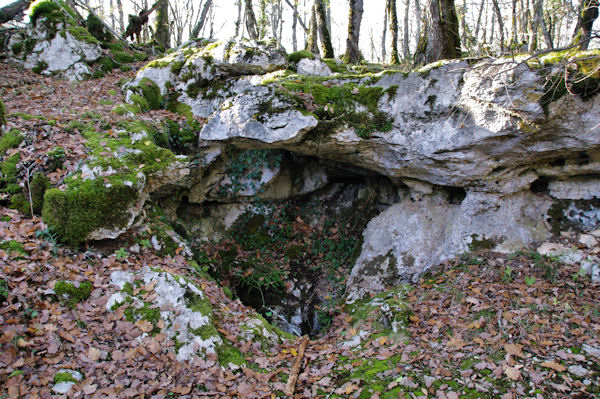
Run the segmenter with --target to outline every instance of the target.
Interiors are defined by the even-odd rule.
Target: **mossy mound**
[[[129,87],[135,93],[131,95],[130,99],[133,103],[138,105],[143,111],[150,109],[155,110],[161,107],[162,98],[160,88],[151,80],[143,77],[137,86]]]
[[[20,143],[25,139],[22,134],[19,130],[13,129],[3,134],[0,138],[0,156],[4,155],[8,149],[18,147]],[[3,109],[3,106],[0,106],[0,113]]]
[[[288,61],[292,63],[297,63],[302,59],[307,58],[312,60],[315,59],[315,55],[309,51],[307,50],[301,50],[288,54]]]
[[[113,137],[93,131],[84,131],[84,135],[88,140],[87,145],[92,152],[86,163],[78,172],[66,178],[66,189],[62,191],[56,188],[50,189],[45,194],[42,215],[49,227],[54,230],[60,239],[70,245],[76,246],[89,239],[97,239],[93,231],[103,231],[113,238],[130,225],[140,209],[143,199],[142,193],[146,187],[148,178],[159,172],[164,171],[177,160],[171,151],[156,146],[150,138],[153,128],[141,122],[125,122],[119,126],[120,130],[117,137]]]
[[[62,10],[60,5],[53,1],[46,0],[34,2],[30,7],[30,13],[29,15],[31,24],[34,26],[38,23],[37,22],[40,17],[45,17],[48,19],[62,19],[63,17]]]

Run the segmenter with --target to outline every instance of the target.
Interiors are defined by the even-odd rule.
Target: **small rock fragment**
[[[583,367],[579,365],[568,366],[568,372],[579,377],[584,377],[588,375],[589,373],[589,371]]]
[[[579,238],[579,242],[589,248],[591,248],[597,245],[599,243],[598,242],[594,236],[590,234],[581,234]]]

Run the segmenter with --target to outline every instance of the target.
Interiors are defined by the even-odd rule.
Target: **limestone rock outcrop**
[[[150,63],[127,87],[129,100],[144,78],[156,85],[169,109],[207,119],[197,136],[199,149],[234,147],[239,151],[280,151],[306,160],[306,165],[337,165],[310,184],[313,173],[290,182],[286,168],[259,163],[245,169],[233,180],[227,164],[233,160],[217,150],[202,179],[191,183],[188,201],[199,204],[207,201],[212,208],[220,201],[239,213],[255,197],[280,200],[321,190],[341,176],[378,176],[385,179],[393,194],[376,193],[374,203],[382,213],[370,222],[364,234],[364,243],[348,282],[347,293],[350,301],[401,282],[414,280],[428,268],[459,253],[480,248],[510,251],[521,248],[570,226],[583,230],[600,227],[597,177],[600,173],[599,90],[550,92],[546,84],[556,77],[523,62],[511,60],[487,60],[471,65],[463,61],[441,62],[408,74],[393,71],[338,74],[331,76],[305,76],[285,69],[285,58],[259,44],[231,42],[205,43],[203,47],[185,46],[167,57]],[[253,189],[242,188],[226,193],[228,187],[252,182]],[[230,215],[216,209],[214,215]],[[313,188],[300,190],[302,183]],[[268,186],[275,187],[267,196]]]

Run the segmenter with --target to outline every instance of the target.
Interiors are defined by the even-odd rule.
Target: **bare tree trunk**
[[[324,58],[334,58],[334,51],[332,45],[330,33],[328,27],[327,17],[324,2],[326,0],[315,0],[316,11],[318,22],[319,34],[320,38],[321,46]]]
[[[385,62],[386,56],[386,39],[388,24],[387,1],[386,0],[386,2],[384,14],[384,17],[383,28],[381,46],[381,56],[382,62]]]
[[[123,33],[125,29],[124,22],[124,16],[123,9],[122,0],[116,0],[116,1],[118,12],[119,18],[118,16],[119,30],[121,34]]]
[[[347,62],[354,63],[358,63],[362,58],[359,46],[360,29],[363,15],[363,0],[350,0],[349,11],[349,18],[348,33],[346,45],[346,51],[344,57]]]
[[[310,51],[314,54],[319,54],[318,39],[318,30],[316,12],[316,8],[314,4],[311,8],[311,16],[309,26],[309,31],[307,41],[306,49]]]
[[[396,65],[400,64],[398,49],[398,25],[396,4],[396,0],[388,0],[387,3],[388,8],[387,11],[389,16],[391,36],[391,46],[390,65]]]
[[[258,37],[259,39],[263,39],[266,35],[267,33],[267,29],[268,21],[266,9],[267,4],[267,0],[258,0],[260,1],[259,5],[260,5],[259,11],[260,11],[258,23]]]
[[[599,0],[582,0],[579,13],[577,25],[573,37],[573,44],[579,44],[580,50],[587,50],[591,36],[593,25],[599,14]]]
[[[297,5],[298,5],[296,0],[294,0],[293,9],[292,33],[292,46],[293,52],[297,52],[297,28],[298,18]]]
[[[235,27],[235,37],[239,37],[238,36],[240,32],[240,28],[242,23],[242,0],[238,0],[237,2],[238,10],[238,16],[236,20]]]
[[[485,1],[486,0],[482,0],[481,3],[476,24],[475,32],[474,36],[476,41],[479,42],[479,33],[481,25],[481,21],[484,9]],[[481,50],[481,45],[479,45],[479,50]]]
[[[500,53],[504,53],[505,49],[505,45],[504,26],[503,19],[498,2],[498,0],[492,0],[493,7],[496,17],[497,22],[498,20],[498,24],[500,35]]]
[[[542,6],[542,0],[534,0],[533,7],[534,7],[533,18],[530,31],[531,37],[529,45],[529,52],[532,53],[538,50],[538,34],[540,22],[539,17],[540,19],[540,13],[538,13],[538,9]]]
[[[109,2],[110,16],[110,24],[112,29],[114,30],[115,28],[115,18],[114,5],[113,0],[110,0]]]
[[[495,26],[496,16],[494,12],[491,17],[492,18],[491,23],[491,27],[489,39],[489,43],[490,47],[492,46],[494,41],[495,35]]]
[[[454,0],[429,0],[428,4],[427,23],[427,28],[423,38],[420,42],[415,57],[417,63],[428,63],[444,59],[460,58],[460,41],[458,20],[455,9]]]
[[[252,6],[252,0],[245,0],[245,10],[246,28],[248,32],[250,39],[257,40],[259,36],[257,23],[254,12]]]
[[[170,39],[169,8],[169,0],[163,0],[157,10],[155,30],[154,37],[158,44],[166,49],[170,48]]]
[[[191,38],[197,38],[205,23],[207,15],[209,10],[212,5],[212,0],[206,0],[203,7],[201,12],[199,21],[197,23],[194,27],[191,33]]]
[[[546,23],[543,14],[543,0],[540,0],[540,3],[542,3],[538,12],[540,13],[539,19],[540,21],[540,26],[545,39],[547,48],[549,49],[553,49],[553,42],[552,37],[546,25]]]
[[[403,56],[405,60],[409,58],[410,54],[410,50],[409,45],[410,45],[409,30],[409,20],[410,0],[406,0],[404,17],[403,36]]]
[[[414,0],[416,16],[416,29],[415,36],[417,41],[419,40],[422,34],[422,26],[423,18],[422,11],[420,3],[420,0]]]
[[[511,34],[510,47],[513,48],[517,45],[518,41],[517,34],[518,30],[517,21],[517,1],[519,0],[512,0],[512,4],[511,25]]]

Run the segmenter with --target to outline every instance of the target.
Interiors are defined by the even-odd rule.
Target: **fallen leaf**
[[[548,361],[544,362],[540,365],[543,367],[549,368],[559,372],[562,372],[566,370],[566,367],[554,361]]]
[[[508,366],[504,371],[504,372],[507,376],[509,378],[514,381],[516,381],[520,379],[521,375],[519,370],[513,367]]]
[[[525,358],[525,356],[522,351],[522,345],[518,344],[505,344],[504,346],[504,350],[509,354],[515,356],[523,358]]]

